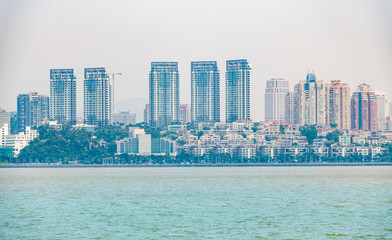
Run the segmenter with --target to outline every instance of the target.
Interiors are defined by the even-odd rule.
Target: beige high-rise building
[[[379,120],[384,119],[386,119],[386,107],[387,103],[386,98],[386,92],[375,92],[375,93],[377,100],[377,117]]]
[[[297,100],[297,110],[298,124],[303,125],[315,125],[313,124],[322,125],[326,125],[326,88],[325,83],[321,80],[316,80],[316,76],[314,72],[308,72],[306,80],[302,80],[297,84],[295,86],[295,96]]]
[[[10,113],[1,108],[0,109],[0,129],[4,124],[8,124],[9,127],[10,125]]]
[[[339,80],[332,80],[331,83],[326,83],[326,124],[337,124],[338,129],[351,129],[350,112],[350,89],[347,83],[343,83]]]

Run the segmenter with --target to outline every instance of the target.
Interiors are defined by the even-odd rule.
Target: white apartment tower
[[[266,84],[265,97],[265,121],[285,121],[285,100],[286,96],[289,91],[289,81],[281,78],[275,78],[267,80]]]
[[[297,100],[296,96],[294,92],[288,92],[285,96],[285,122],[287,122],[289,124],[297,124],[298,122]]]
[[[250,77],[251,66],[246,59],[242,59],[238,60],[228,60],[226,63],[226,122],[234,122],[240,119],[250,120]]]
[[[100,67],[98,68],[85,68],[84,78],[84,120],[85,124],[100,126],[105,126],[111,124],[111,86],[109,77],[104,67]]]
[[[52,120],[57,120],[61,124],[76,124],[76,82],[74,74],[73,69],[50,69],[50,89],[49,112],[49,118]]]
[[[297,104],[298,124],[303,125],[313,125],[315,124],[322,125],[326,124],[326,88],[324,82],[321,80],[316,80],[316,74],[312,71],[307,74],[306,80],[302,80],[297,84],[295,86],[295,90],[294,90],[297,100]]]
[[[151,62],[151,69],[149,75],[149,116],[150,126],[155,128],[160,127],[165,127],[169,125],[173,122],[179,122],[179,81],[178,62]]]
[[[377,117],[379,120],[384,119],[386,119],[386,109],[387,103],[386,96],[386,92],[375,92],[376,97],[377,101]]]
[[[220,76],[216,61],[198,61],[191,63],[191,118],[192,122],[220,122]]]

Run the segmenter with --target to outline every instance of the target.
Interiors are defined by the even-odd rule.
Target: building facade
[[[375,95],[377,99],[377,118],[380,120],[385,120],[387,115],[386,111],[387,107],[387,105],[386,92],[375,92]]]
[[[148,123],[150,123],[150,119],[149,121],[150,118],[149,115],[150,117],[150,112],[149,114],[150,109],[149,104],[146,104],[144,110],[144,123],[150,124]]]
[[[136,123],[136,114],[130,114],[130,112],[128,111],[120,111],[119,113],[115,114],[113,114],[113,123],[116,124],[130,125],[129,124],[135,125]]]
[[[5,110],[0,108],[0,126],[1,128],[4,124],[8,124],[9,127],[10,125],[10,113]]]
[[[290,124],[296,124],[298,123],[297,104],[297,100],[296,96],[294,92],[288,92],[285,97],[285,122],[289,123]]]
[[[351,100],[351,129],[355,130],[372,131],[377,131],[377,99],[375,93],[371,89],[369,85],[364,83],[359,85],[357,89],[353,94]]]
[[[149,114],[150,126],[154,128],[165,127],[169,125],[173,122],[179,121],[179,79],[178,62],[151,62],[151,70],[149,74]]]
[[[297,108],[298,120],[298,124],[303,125],[313,125],[315,124],[322,125],[326,124],[326,88],[324,82],[321,80],[316,80],[316,76],[314,72],[308,72],[306,80],[302,80],[297,84],[295,86],[295,92],[297,100]]]
[[[15,156],[19,155],[20,151],[30,143],[34,138],[38,137],[38,132],[37,130],[33,130],[29,127],[31,126],[26,126],[24,131],[17,134],[10,134],[10,132],[8,124],[4,124],[0,129],[0,147],[11,148],[13,151],[14,156]]]
[[[192,122],[220,122],[220,74],[217,65],[217,61],[199,61],[191,63],[191,116]]]
[[[226,122],[234,122],[239,119],[246,119],[250,120],[250,113],[251,109],[250,102],[250,76],[251,66],[245,58],[240,60],[228,60],[226,63]]]
[[[40,95],[36,92],[32,92],[27,94],[19,94],[17,100],[17,122],[18,132],[24,132],[28,126],[31,127],[37,127],[43,123],[41,122],[48,120],[49,116],[49,96]]]
[[[49,113],[49,118],[52,120],[57,120],[61,124],[76,124],[76,82],[73,69],[50,69],[50,90]]]
[[[265,121],[285,121],[285,100],[286,96],[289,91],[289,81],[281,78],[275,78],[267,80],[266,84],[265,95]]]
[[[98,68],[85,68],[84,75],[84,120],[85,124],[100,126],[105,126],[111,124],[111,111],[112,107],[111,102],[111,95],[112,91],[109,77],[104,67],[100,67]]]
[[[336,124],[339,129],[347,129],[347,130],[351,128],[350,101],[350,89],[347,83],[343,83],[339,80],[332,80],[331,83],[326,83],[326,124]]]
[[[179,114],[179,122],[184,125],[185,125],[190,122],[190,112],[189,105],[187,104],[182,104],[180,105]]]

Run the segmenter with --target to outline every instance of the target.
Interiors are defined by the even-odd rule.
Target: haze
[[[85,67],[106,67],[108,72],[123,72],[122,76],[116,78],[115,95],[116,101],[132,98],[148,98],[148,75],[151,61],[178,61],[180,74],[180,98],[182,103],[190,103],[190,62],[197,60],[218,60],[221,77],[221,113],[224,120],[224,96],[225,60],[245,58],[252,64],[252,120],[264,120],[264,99],[265,83],[267,79],[279,77],[289,79],[291,89],[297,81],[304,79],[308,70],[313,68],[319,80],[329,81],[336,78],[349,83],[352,92],[362,82],[369,83],[374,91],[386,91],[388,100],[392,100],[392,1],[363,0],[341,1],[211,1],[204,0],[192,1],[177,0],[159,1],[13,1],[0,1],[0,107],[10,111],[16,111],[17,94],[35,91],[49,96],[49,69],[54,68],[74,68],[78,83],[77,109],[82,113],[83,101],[83,71]]]

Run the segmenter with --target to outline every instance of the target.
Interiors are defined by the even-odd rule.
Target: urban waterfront
[[[392,239],[392,166],[387,166],[329,167],[236,167],[161,168],[0,168],[0,210],[2,214],[0,221],[0,239],[7,239]]]

